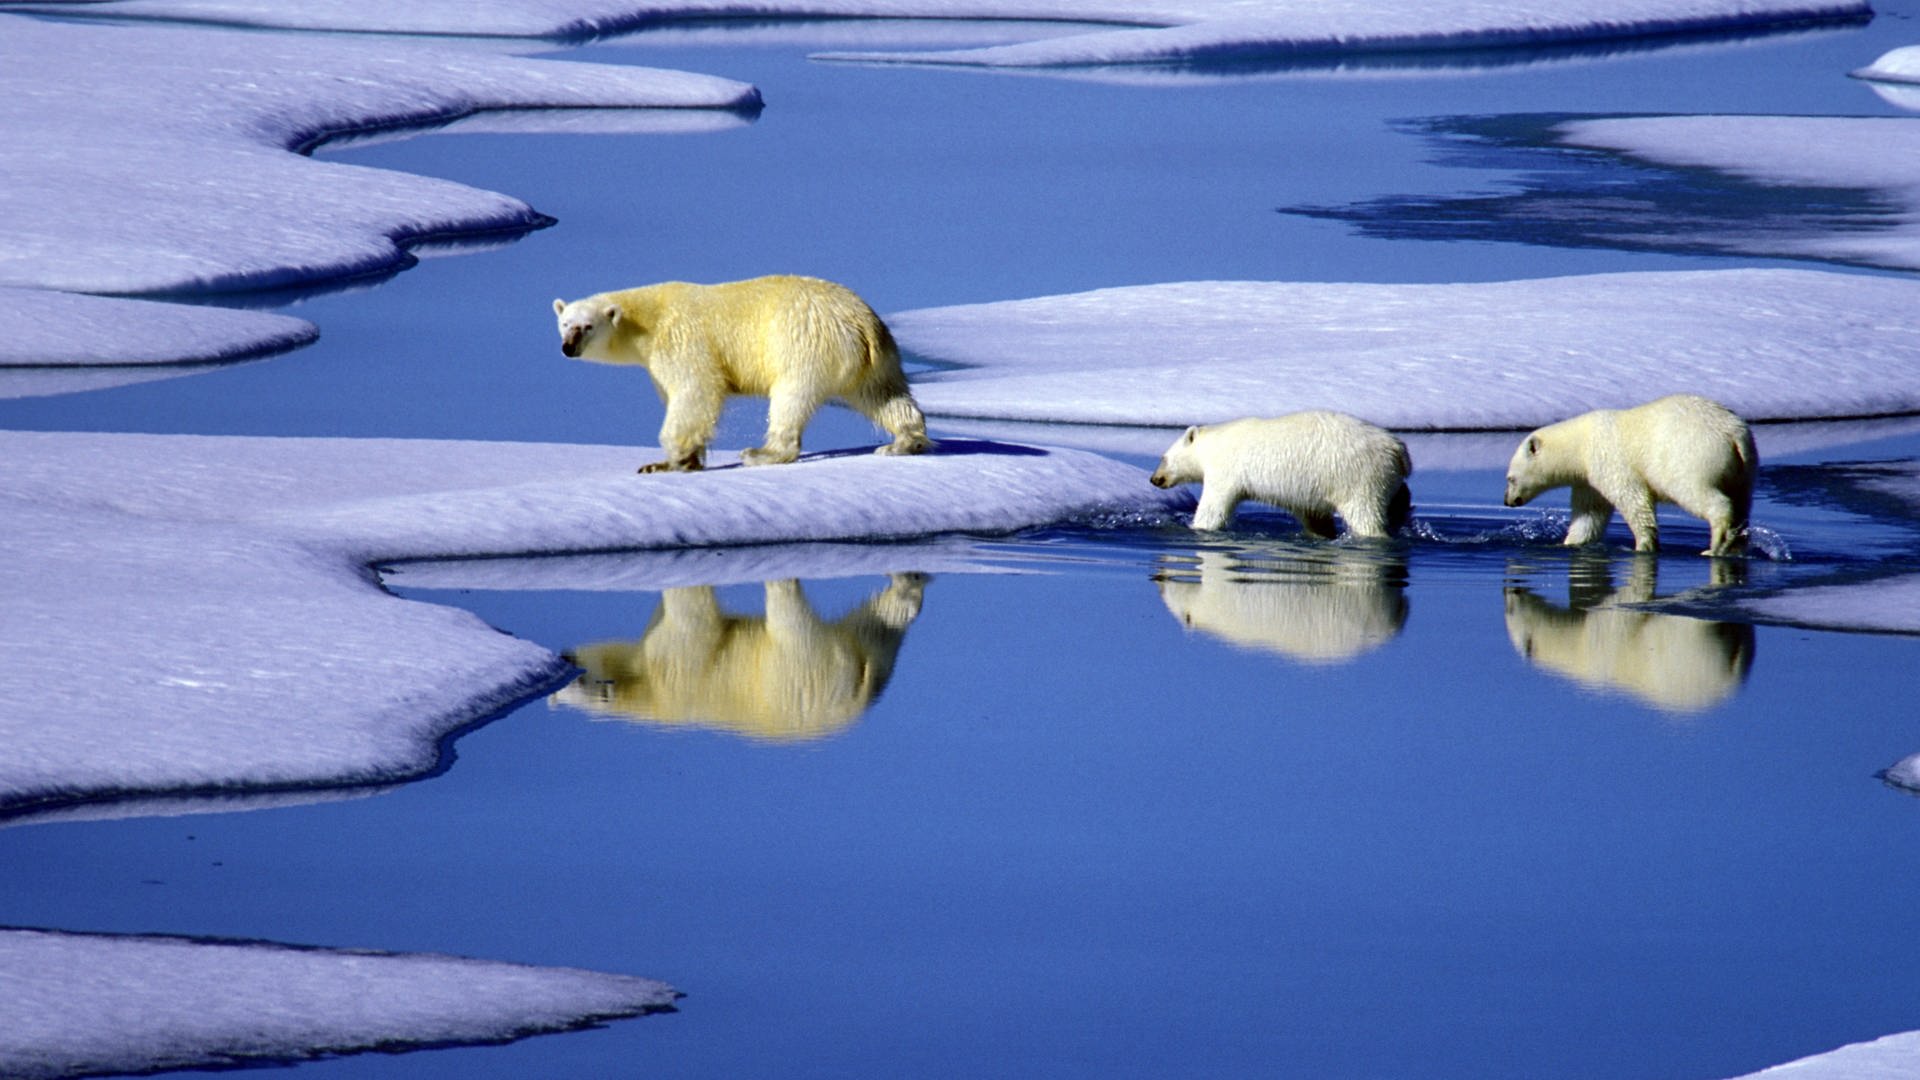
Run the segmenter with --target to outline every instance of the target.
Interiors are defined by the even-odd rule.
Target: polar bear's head
[[[553,304],[558,323],[562,353],[569,358],[605,359],[612,329],[621,321],[622,313],[617,304],[595,297],[571,302],[555,299]]]
[[[1541,428],[1530,434],[1516,450],[1507,469],[1504,504],[1509,507],[1521,507],[1541,493],[1570,483],[1560,462],[1563,455],[1556,443],[1556,434],[1553,428]]]
[[[1184,483],[1195,483],[1204,481],[1204,468],[1198,446],[1203,429],[1198,426],[1190,426],[1163,455],[1149,481],[1159,488],[1171,488]]]

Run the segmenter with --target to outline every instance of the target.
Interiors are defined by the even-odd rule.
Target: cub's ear
[[[553,308],[555,315],[560,315],[564,310],[567,304],[564,300],[556,298],[553,302]]]
[[[609,325],[611,325],[619,322],[622,316],[621,309],[616,305],[609,304],[603,310],[603,314]]]
[[[1537,455],[1541,447],[1541,439],[1537,436],[1530,436],[1527,442],[1527,452],[1530,456]]]
[[[1190,426],[1186,429],[1182,439],[1183,442],[1188,443],[1194,442],[1199,429],[1197,425],[1195,426]]]

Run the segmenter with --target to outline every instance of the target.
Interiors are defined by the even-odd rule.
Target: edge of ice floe
[[[842,62],[997,68],[1099,67],[1397,52],[1421,52],[1548,47],[1636,38],[1687,36],[1859,21],[1873,16],[1867,0],[1835,0],[1829,3],[1761,5],[1713,14],[1653,16],[1618,20],[1566,18],[1552,25],[1412,28],[1404,31],[1348,32],[1340,25],[1305,27],[1280,15],[1191,19],[1163,27],[1134,27],[982,48],[917,52],[883,51],[831,51],[814,54],[811,59]]]
[[[1088,452],[949,438],[928,454],[890,458],[863,448],[812,453],[789,465],[748,469],[714,454],[709,469],[696,473],[595,473],[561,481],[537,480],[488,488],[414,494],[296,510],[273,522],[293,538],[336,545],[363,566],[401,562],[798,543],[891,542],[957,534],[995,535],[1064,522],[1170,515],[1192,508],[1191,492],[1164,492],[1147,485],[1144,470]],[[635,463],[655,459],[657,451],[635,449]],[[1035,458],[1051,460],[1046,468],[1029,467]],[[972,467],[953,464],[963,456]]]
[[[311,159],[306,153],[329,142],[432,129],[503,111],[528,119],[551,111],[571,125],[586,111],[640,111],[667,117],[666,128],[685,128],[684,111],[709,113],[719,121],[758,114],[762,98],[750,83],[687,72],[490,54],[411,42],[241,34],[198,27],[133,30],[86,20],[45,22],[8,13],[0,51],[0,122],[16,128],[24,147],[9,155],[13,181],[0,200],[14,215],[1,234],[0,280],[15,286],[124,295],[251,291],[349,281],[403,269],[414,261],[410,249],[439,240],[525,232],[552,220],[513,197],[433,177]],[[89,90],[93,74],[110,71],[147,88],[153,102],[142,106]],[[241,218],[209,214],[231,203],[246,205]],[[250,93],[227,84],[257,82]]]
[[[318,328],[303,319],[277,314],[34,289],[0,287],[0,323],[7,331],[0,339],[0,367],[103,367],[181,365],[236,362],[278,354],[308,345],[318,338]]]
[[[1920,84],[1920,45],[1899,47],[1889,51],[1878,58],[1872,63],[1849,73],[1851,77],[1872,81]]]
[[[664,983],[636,976],[436,954],[293,945],[267,941],[161,935],[125,935],[0,927],[0,961],[9,975],[9,1022],[0,1032],[0,1071],[22,1079],[288,1064],[367,1052],[506,1044],[534,1036],[592,1028],[611,1020],[675,1011],[680,992]]]
[[[626,578],[620,588],[658,587],[692,578],[691,559],[658,549],[727,548],[738,572],[765,562],[749,546],[825,540],[811,550],[833,565],[918,570],[881,541],[963,534],[915,546],[954,567],[966,560],[964,534],[1000,534],[1072,520],[1164,521],[1193,504],[1190,492],[1154,489],[1142,469],[1093,454],[948,440],[934,455],[882,458],[865,448],[812,455],[795,464],[746,470],[721,464],[704,473],[636,475],[633,468],[660,455],[646,448],[432,441],[0,432],[0,516],[7,520],[5,580],[37,622],[0,671],[16,687],[49,687],[0,726],[47,735],[7,763],[0,820],[101,816],[114,804],[178,814],[225,808],[236,795],[359,794],[444,768],[456,737],[564,680],[567,663],[541,645],[497,633],[467,611],[383,592],[375,567],[397,561],[656,549],[644,562],[666,579]],[[311,726],[298,754],[262,757],[253,718],[294,709]],[[142,726],[134,763],[94,769],[74,747],[125,736],[127,722]],[[238,744],[173,733],[160,721],[187,709]],[[80,654],[120,658],[81,680],[60,678]],[[81,575],[94,581],[93,595],[74,605],[64,584]],[[359,678],[345,694],[325,690],[342,671]],[[779,573],[806,576],[806,565],[780,554]],[[228,594],[252,599],[238,614],[223,601]]]
[[[1920,1031],[1909,1031],[1844,1046],[1825,1052],[1766,1068],[1733,1080],[1892,1080],[1920,1073]]]

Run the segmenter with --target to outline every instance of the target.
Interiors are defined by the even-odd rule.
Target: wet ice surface
[[[1530,169],[1495,192],[1435,197],[1398,195],[1346,207],[1296,207],[1297,212],[1355,223],[1368,234],[1405,239],[1503,239],[1530,243],[1804,259],[1903,270],[1920,269],[1920,185],[1908,164],[1920,150],[1920,132],[1907,117],[1716,115],[1593,117],[1521,116],[1436,118],[1409,125],[1427,132],[1462,166]],[[1912,108],[1904,86],[1886,83],[1875,90],[1894,105]]]
[[[1795,625],[1847,630],[1920,633],[1920,573],[1902,544],[1887,557],[1833,570],[1825,583],[1819,578],[1799,583],[1795,588],[1743,601],[1739,606],[1752,617]],[[1860,522],[1895,522],[1911,537],[1920,531],[1920,465],[1910,460],[1794,469],[1788,495],[1804,502],[1835,503],[1859,515]]]
[[[928,361],[960,367],[924,376],[917,394],[931,413],[962,418],[1172,427],[1312,408],[1340,409],[1396,430],[1528,429],[1597,407],[1624,407],[1683,390],[1716,398],[1752,421],[1914,413],[1920,401],[1920,283],[1830,273],[1772,270],[1648,273],[1450,285],[1199,282],[1158,285],[895,314],[889,319],[906,350]]]
[[[20,1080],[278,1064],[376,1049],[389,1052],[425,1046],[498,1042],[671,1008],[678,994],[663,983],[631,977],[439,956],[288,947],[267,943],[45,932],[0,929],[0,985],[4,985],[7,1022],[0,1030],[0,1072]]]

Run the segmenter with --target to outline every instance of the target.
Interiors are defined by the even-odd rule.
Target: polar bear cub
[[[1247,418],[1219,424],[1189,427],[1163,456],[1150,481],[1161,489],[1199,481],[1204,487],[1192,524],[1196,530],[1224,529],[1242,500],[1270,503],[1292,514],[1309,534],[1321,537],[1335,536],[1334,514],[1338,514],[1352,534],[1383,539],[1407,522],[1412,507],[1406,481],[1413,468],[1404,442],[1384,429],[1343,413],[1313,410],[1270,418]]]
[[[1515,451],[1507,472],[1505,504],[1519,507],[1546,490],[1570,485],[1572,516],[1564,543],[1574,547],[1599,539],[1617,508],[1634,534],[1636,551],[1651,552],[1659,548],[1655,504],[1667,502],[1709,522],[1712,540],[1702,555],[1733,556],[1745,551],[1753,488],[1759,461],[1747,423],[1726,408],[1704,397],[1679,393],[1624,410],[1597,410],[1533,431]]]
[[[667,408],[659,438],[667,460],[640,468],[642,472],[699,470],[728,396],[764,396],[770,399],[766,444],[741,455],[748,465],[793,462],[799,455],[802,430],[821,405],[835,399],[860,412],[894,437],[878,453],[915,454],[929,449],[923,414],[910,394],[895,341],[882,320],[852,291],[831,282],[800,276],[772,276],[715,285],[668,282],[553,303],[564,356],[601,363],[638,365],[648,370]]]

